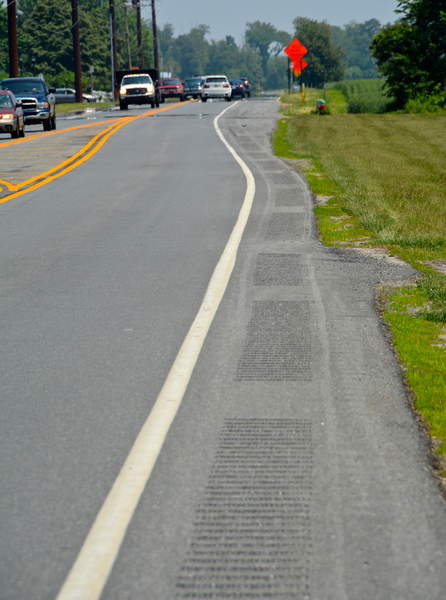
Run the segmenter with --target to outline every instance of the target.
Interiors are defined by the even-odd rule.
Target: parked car
[[[231,87],[232,91],[232,98],[238,97],[245,98],[247,94],[246,93],[244,83],[242,80],[238,79],[236,80],[230,80]]]
[[[102,90],[92,90],[92,94],[96,99],[99,102],[105,102],[112,101],[113,99],[113,93],[111,92],[106,91]]]
[[[56,116],[54,88],[48,88],[44,80],[39,77],[19,77],[15,78],[4,79],[0,84],[0,88],[11,91],[20,102],[24,113],[25,124],[34,124],[38,123],[42,124],[45,131],[56,130]]]
[[[11,138],[25,137],[24,129],[25,125],[23,111],[20,101],[16,99],[13,93],[7,90],[0,90],[0,132],[5,133],[10,133]]]
[[[203,77],[194,77],[185,79],[183,84],[184,90],[184,95],[185,99],[192,97],[193,99],[201,98],[203,82]]]
[[[252,84],[249,79],[245,76],[240,76],[240,78],[243,82],[245,89],[245,95],[249,98],[251,95],[253,85]]]
[[[232,90],[231,85],[228,79],[225,75],[211,75],[205,77],[203,84],[202,95],[202,101],[205,102],[210,98],[223,98],[227,101],[231,101],[232,94]]]
[[[160,80],[159,89],[161,102],[165,102],[165,98],[175,97],[179,98],[183,102],[185,98],[185,92],[183,84],[181,80],[177,78],[165,78]]]
[[[151,77],[148,73],[138,73],[134,74],[130,72],[121,78],[119,90],[119,101],[120,109],[123,110],[127,109],[130,104],[150,104],[153,109],[155,107],[156,99],[156,94],[155,85]]]
[[[55,93],[56,103],[60,104],[61,103],[72,103],[76,102],[76,93],[74,89],[70,88],[56,88]],[[93,94],[83,93],[82,96],[83,101],[88,102],[95,102],[98,100]]]

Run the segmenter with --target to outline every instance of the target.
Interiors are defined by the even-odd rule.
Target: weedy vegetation
[[[351,113],[371,113],[378,114],[386,112],[392,104],[392,100],[386,94],[385,83],[383,79],[359,79],[332,83],[329,87],[337,90],[345,97],[347,108],[346,112]]]

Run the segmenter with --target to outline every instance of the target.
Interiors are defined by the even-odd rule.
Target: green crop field
[[[331,197],[327,204],[315,208],[321,238],[327,245],[380,247],[412,264],[420,273],[418,280],[396,288],[382,288],[381,297],[384,317],[392,333],[395,348],[403,367],[405,380],[413,395],[414,407],[422,417],[430,434],[440,475],[446,477],[446,160],[446,115],[414,114],[343,114],[339,89],[334,89],[325,94],[330,104],[331,93],[336,103],[331,106],[331,114],[320,116],[301,106],[298,98],[287,97],[284,110],[289,117],[280,121],[274,138],[277,155],[298,159],[305,158],[305,174],[314,193]],[[353,97],[365,82],[346,82]]]
[[[329,89],[335,89],[341,91],[346,100],[347,108],[347,113],[382,113],[386,112],[391,100],[385,93],[384,83],[384,79],[364,79],[360,80],[352,80],[339,82],[330,84]]]

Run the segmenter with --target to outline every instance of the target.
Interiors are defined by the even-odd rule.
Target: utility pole
[[[8,0],[7,4],[8,26],[8,35],[9,57],[9,73],[10,77],[19,77],[19,65],[18,54],[17,37],[16,14],[16,0]]]
[[[158,37],[156,17],[156,13],[155,0],[151,0],[152,18],[153,45],[154,59],[154,67],[157,72],[159,78],[159,62],[158,41]]]
[[[132,69],[132,59],[130,43],[129,27],[128,16],[128,6],[129,6],[126,2],[124,5],[125,14],[124,12],[125,18],[126,42],[127,48],[128,65],[128,69]]]
[[[154,64],[154,68],[156,72],[156,79],[155,83],[156,95],[156,105],[158,108],[160,103],[159,80],[159,75],[160,77],[159,68],[158,38],[156,18],[156,13],[155,0],[151,0],[152,18],[152,28],[153,42]]]
[[[74,68],[75,80],[75,98],[76,102],[82,102],[83,98],[82,81],[81,56],[80,51],[80,31],[78,9],[78,0],[71,0],[72,10],[72,27],[73,49]]]
[[[117,58],[116,45],[116,30],[115,11],[115,7],[114,0],[109,0],[110,31],[111,57],[112,79],[112,88],[113,96],[116,100],[117,92],[115,82],[115,71],[118,70]]]
[[[140,70],[144,68],[144,56],[142,36],[141,6],[141,0],[132,0],[132,4],[136,12],[137,51],[137,58],[139,65]]]

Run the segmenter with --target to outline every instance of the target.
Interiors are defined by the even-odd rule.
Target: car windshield
[[[149,75],[141,75],[139,76],[125,76],[122,80],[121,85],[136,84],[148,84],[152,83],[152,81]]]
[[[3,107],[12,107],[13,105],[11,97],[6,95],[0,95],[0,106]]]
[[[179,85],[180,83],[181,82],[177,79],[165,79],[162,84],[165,85]]]
[[[29,80],[8,80],[1,83],[2,89],[7,89],[11,91],[15,94],[20,93],[45,93],[45,87],[43,81]]]
[[[202,80],[201,78],[194,78],[192,79],[188,79],[184,82],[188,85],[194,85],[199,84],[203,81]]]

